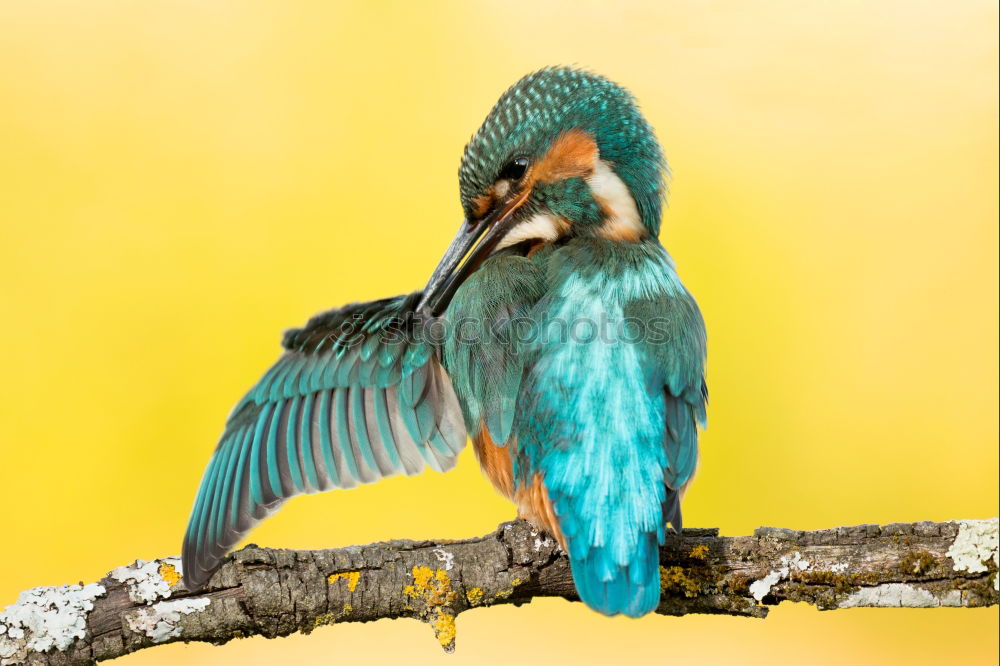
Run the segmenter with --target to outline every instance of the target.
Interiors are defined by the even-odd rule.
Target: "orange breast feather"
[[[517,505],[519,517],[529,521],[556,537],[565,549],[565,541],[558,524],[556,516],[541,476],[535,473],[529,486],[515,485],[512,474],[512,463],[510,455],[510,445],[502,447],[496,446],[485,427],[481,426],[479,431],[473,438],[473,445],[482,470],[499,492]]]

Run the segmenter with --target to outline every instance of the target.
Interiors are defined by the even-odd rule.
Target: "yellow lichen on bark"
[[[515,578],[510,581],[510,587],[502,590],[498,592],[492,597],[492,601],[502,600],[510,597],[516,588],[524,582],[519,578]]]
[[[436,619],[433,624],[435,634],[440,645],[447,650],[453,649],[456,636],[456,626],[454,616],[440,610]]]
[[[429,607],[435,607],[447,604],[453,601],[456,595],[451,586],[451,581],[446,571],[441,569],[433,570],[427,567],[415,566],[412,569],[413,584],[405,587],[403,591],[406,595],[415,599],[422,598]]]
[[[479,587],[475,587],[467,591],[466,596],[468,601],[471,605],[475,606],[482,602],[484,595],[483,589]]]
[[[171,587],[173,587],[181,580],[181,575],[177,572],[176,567],[170,564],[164,563],[159,566],[158,571],[163,580]]]
[[[456,634],[454,614],[447,608],[455,599],[457,595],[452,588],[450,577],[444,569],[433,570],[423,566],[413,566],[411,572],[413,584],[406,586],[403,591],[406,596],[416,600],[422,600],[427,607],[421,614],[422,618],[431,625],[440,644],[448,651],[453,650]]]
[[[328,577],[328,583],[332,585],[339,580],[346,580],[349,592],[353,593],[356,589],[359,583],[361,575],[359,571],[354,571],[350,572],[344,572],[332,574]]]

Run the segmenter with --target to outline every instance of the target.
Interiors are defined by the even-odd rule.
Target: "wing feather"
[[[252,528],[292,496],[369,483],[394,474],[416,475],[425,465],[439,471],[450,469],[467,438],[458,398],[439,360],[440,350],[420,339],[417,329],[401,327],[400,316],[414,300],[412,296],[349,306],[319,315],[302,328],[285,333],[286,352],[236,406],[201,481],[185,537],[183,553],[185,583],[191,590],[201,589],[228,550]]]
[[[655,322],[662,327],[663,340],[644,340],[639,343],[647,364],[663,389],[664,413],[664,452],[666,459],[663,478],[669,491],[664,504],[664,522],[668,522],[678,531],[681,525],[679,491],[693,477],[698,457],[698,425],[705,426],[707,391],[705,380],[706,337],[704,323],[696,303],[687,291],[679,286],[676,292],[655,298],[638,299],[627,306],[624,315],[636,321]]]

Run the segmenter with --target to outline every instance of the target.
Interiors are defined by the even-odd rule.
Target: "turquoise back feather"
[[[542,477],[568,548],[575,584],[582,600],[601,613],[640,616],[656,608],[660,598],[658,546],[663,543],[667,522],[680,529],[679,490],[691,477],[697,457],[697,422],[704,419],[704,386],[705,330],[696,305],[679,280],[668,256],[657,241],[628,244],[593,238],[577,238],[560,247],[548,247],[519,262],[518,280],[507,282],[503,299],[519,303],[534,329],[506,345],[496,343],[487,355],[449,343],[444,358],[469,419],[478,417],[488,424],[494,414],[510,408],[492,378],[517,378],[518,391],[511,438],[493,439],[512,448],[515,482],[526,486],[536,474]],[[491,309],[482,301],[496,284],[490,281],[491,290],[476,284],[460,290],[448,315],[456,318]],[[509,273],[514,257],[488,260],[476,275],[485,280]]]

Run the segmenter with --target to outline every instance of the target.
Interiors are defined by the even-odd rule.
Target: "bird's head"
[[[437,315],[444,310],[461,282],[492,253],[514,246],[526,253],[538,245],[581,236],[598,236],[622,242],[635,242],[658,233],[664,195],[665,162],[658,141],[627,90],[603,77],[573,68],[552,67],[527,75],[503,94],[465,148],[459,172],[461,201],[466,219],[425,289],[421,304]]]

